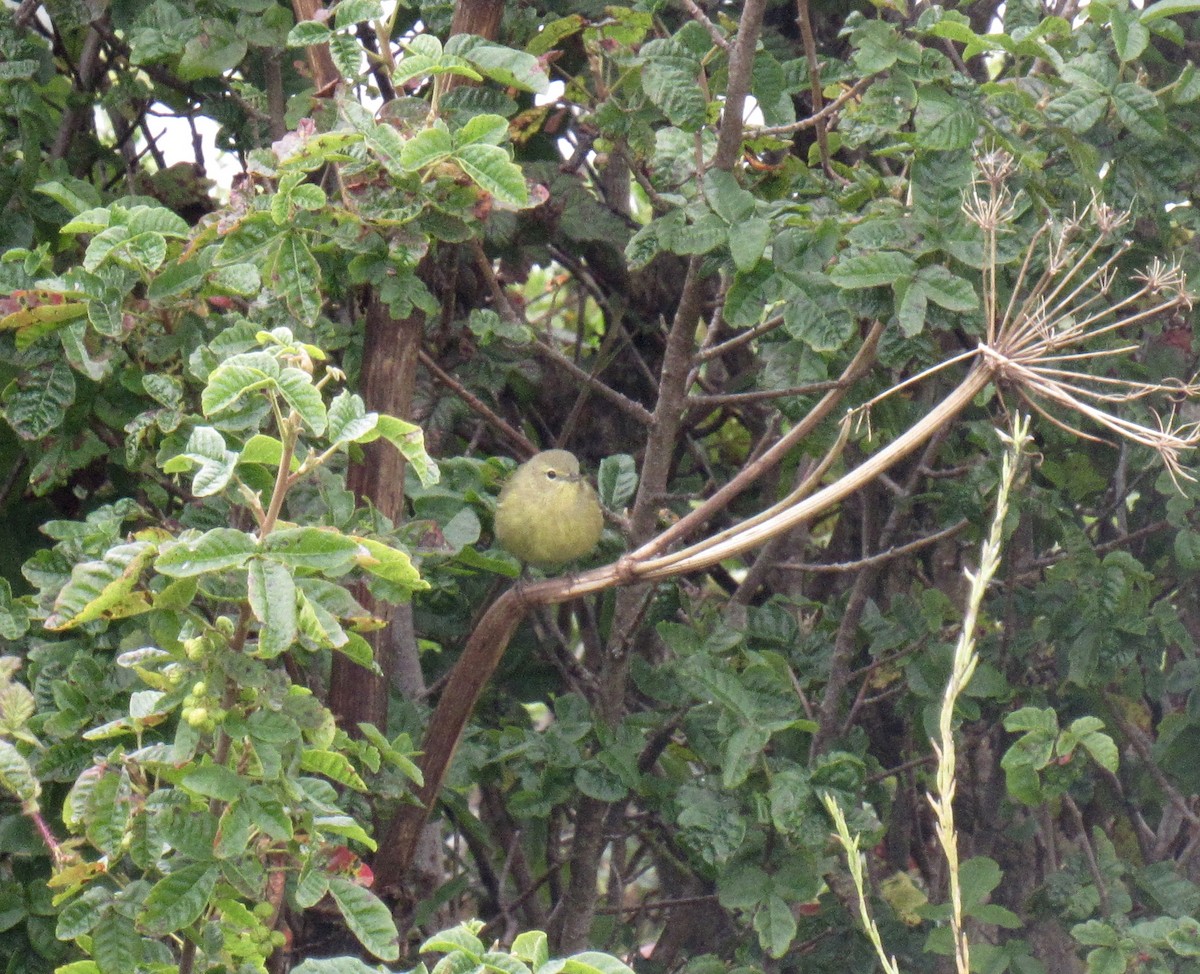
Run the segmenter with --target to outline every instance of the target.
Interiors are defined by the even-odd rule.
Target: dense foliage
[[[360,971],[444,953],[435,970],[599,974],[649,971],[864,971],[882,943],[906,971],[966,964],[956,920],[965,916],[973,970],[1191,972],[1200,953],[1199,611],[1193,308],[1200,139],[1199,4],[1189,0],[930,4],[817,2],[437,3],[115,0],[17,5],[0,25],[0,570],[0,968],[12,972]],[[611,515],[599,549],[575,574],[530,578],[491,539],[491,514],[510,460],[556,445],[576,452]],[[978,564],[1001,477],[1000,437],[1029,411],[1037,446],[1002,510],[1003,563],[979,606],[965,571]],[[164,115],[193,123],[195,162],[170,165],[159,136]],[[238,164],[232,186],[220,186],[199,123]]]

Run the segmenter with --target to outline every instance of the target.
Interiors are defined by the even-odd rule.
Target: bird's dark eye
[[[551,470],[546,471],[546,477],[550,480],[556,480],[558,475],[556,471],[551,469]]]

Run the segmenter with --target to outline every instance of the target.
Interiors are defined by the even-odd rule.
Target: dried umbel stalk
[[[982,178],[963,202],[963,213],[982,229],[988,261],[984,271],[985,338],[976,351],[991,370],[1002,389],[1011,390],[1030,407],[1056,425],[1087,440],[1102,439],[1063,419],[1055,407],[1062,407],[1125,439],[1157,451],[1173,480],[1194,479],[1183,467],[1181,456],[1200,444],[1200,424],[1178,422],[1175,403],[1200,393],[1196,380],[1137,381],[1086,371],[1088,363],[1133,352],[1139,344],[1097,347],[1096,340],[1130,329],[1133,325],[1192,308],[1184,274],[1178,265],[1155,258],[1148,268],[1130,278],[1139,286],[1114,298],[1121,260],[1132,245],[1120,240],[1106,258],[1096,262],[1097,255],[1122,230],[1130,215],[1094,198],[1082,212],[1064,221],[1046,220],[1032,238],[1002,314],[999,309],[996,263],[997,238],[1012,221],[1015,208],[1006,180]],[[1135,422],[1113,411],[1121,404],[1156,396],[1171,402],[1164,412],[1153,410],[1155,426]],[[1042,269],[1036,275],[1032,269],[1039,255],[1043,255]],[[1005,168],[994,162],[987,171]]]

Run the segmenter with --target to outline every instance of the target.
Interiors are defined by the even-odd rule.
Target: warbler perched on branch
[[[523,562],[540,567],[554,567],[585,556],[594,549],[599,540],[603,526],[603,515],[596,493],[580,472],[578,459],[566,450],[549,450],[537,454],[516,469],[501,491],[494,521],[495,538],[500,545]]]

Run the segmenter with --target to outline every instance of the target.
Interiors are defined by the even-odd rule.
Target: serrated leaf
[[[916,268],[911,258],[901,253],[884,251],[876,253],[864,254],[839,260],[829,275],[831,281],[839,287],[847,289],[858,289],[889,285],[901,278],[912,274]]]
[[[918,102],[914,118],[915,125],[920,144],[925,149],[948,151],[969,148],[975,141],[979,128],[979,119],[973,104],[941,89],[932,87],[924,87],[919,90]]]
[[[172,872],[156,883],[147,896],[141,922],[154,936],[165,936],[192,924],[200,917],[208,903],[220,874],[220,869],[215,865],[201,862],[186,865]]]
[[[297,609],[296,588],[291,569],[274,561],[258,558],[250,562],[248,573],[248,599],[255,617],[260,623],[257,655],[264,658],[274,658],[291,648],[297,637]]]
[[[1078,85],[1054,99],[1047,105],[1045,114],[1049,121],[1063,126],[1077,135],[1084,134],[1102,118],[1107,108],[1108,102],[1107,95],[1102,91]]]
[[[762,258],[771,236],[771,224],[765,219],[756,217],[744,221],[732,228],[728,238],[731,255],[737,269],[744,272],[752,270]]]
[[[357,565],[368,573],[413,590],[425,589],[429,587],[421,578],[419,571],[413,564],[410,556],[404,552],[372,539],[352,535],[354,541],[365,550],[366,554],[359,554],[356,560]]]
[[[771,894],[755,913],[754,920],[754,927],[759,936],[760,945],[772,958],[781,958],[787,951],[796,935],[797,927],[796,921],[788,904],[780,896]]]
[[[282,396],[292,408],[298,413],[305,424],[313,433],[320,435],[325,432],[327,424],[326,409],[320,392],[316,387],[310,374],[298,368],[289,367],[282,370],[278,380],[278,387]]]
[[[1131,133],[1145,141],[1156,141],[1167,134],[1167,119],[1153,93],[1142,85],[1132,82],[1126,82],[1117,85],[1112,92],[1113,103],[1118,117]]]
[[[358,24],[382,19],[383,15],[382,5],[379,0],[340,0],[334,8],[335,14],[335,26],[340,29],[354,26]]]
[[[587,951],[566,958],[562,968],[563,974],[634,974],[630,967],[611,955],[605,953],[593,951]]]
[[[57,362],[48,369],[40,369],[19,378],[3,391],[3,414],[15,433],[24,440],[38,440],[61,426],[68,408],[75,400],[76,386],[74,376],[69,366],[63,362]]]
[[[243,567],[251,556],[257,552],[257,544],[252,535],[230,528],[215,528],[199,536],[165,543],[161,547],[161,552],[155,563],[156,570],[162,574],[179,578]]]
[[[422,430],[419,426],[385,414],[380,414],[374,431],[360,438],[358,442],[368,443],[381,436],[399,450],[417,474],[423,487],[435,486],[440,478],[440,472],[434,460],[425,450]]]
[[[282,565],[291,567],[317,570],[327,575],[342,575],[352,567],[359,552],[358,541],[331,528],[300,527],[275,530],[263,539],[260,550],[265,556]]]
[[[964,312],[975,310],[978,306],[978,297],[971,283],[965,279],[954,274],[941,265],[933,265],[921,269],[916,276],[929,300],[950,311]]]
[[[462,169],[475,183],[502,203],[519,208],[529,205],[529,197],[523,170],[512,161],[504,148],[486,144],[473,144],[456,148],[454,158]]]
[[[185,773],[180,783],[182,787],[206,798],[213,798],[227,802],[237,799],[246,788],[247,782],[235,772],[225,766],[209,763],[206,758],[204,763]]]
[[[315,323],[322,305],[321,281],[320,268],[305,239],[298,233],[287,233],[280,239],[271,268],[279,292],[286,302],[289,309],[303,323],[309,325]]]
[[[361,792],[368,790],[366,785],[354,769],[348,758],[339,752],[307,748],[301,754],[300,766],[303,770],[320,774],[332,780]]]
[[[368,413],[360,396],[344,390],[330,404],[328,412],[328,424],[327,435],[332,445],[354,442],[370,433],[378,423],[378,413]]]
[[[37,810],[37,800],[40,795],[40,785],[28,762],[11,742],[0,738],[0,787],[18,799],[27,813]]]
[[[451,36],[445,47],[445,57],[462,58],[486,77],[505,87],[509,87],[540,94],[545,93],[549,87],[549,78],[545,66],[541,60],[531,54],[503,46],[467,32]]]
[[[70,580],[57,595],[53,610],[44,623],[47,629],[61,631],[102,618],[119,618],[149,610],[149,603],[142,594],[133,594],[143,571],[157,551],[157,547],[149,542],[135,542],[110,548],[101,560],[84,562],[74,566]]]
[[[633,497],[638,483],[638,476],[635,462],[629,454],[619,454],[607,457],[600,463],[597,479],[600,500],[605,508],[618,512],[624,509]]]
[[[642,87],[648,97],[663,113],[672,124],[687,132],[697,131],[704,123],[708,107],[704,92],[699,82],[701,71],[700,65],[682,45],[670,40],[655,40],[643,46],[642,52],[645,57],[641,77]]]
[[[7,579],[0,578],[0,638],[15,641],[23,637],[29,628],[29,611],[25,604],[13,598],[10,584]]]
[[[348,927],[367,950],[384,961],[396,961],[399,957],[399,935],[390,911],[377,897],[368,890],[341,877],[334,876],[329,878],[329,892],[346,921]]]
[[[92,933],[92,954],[102,974],[126,974],[139,968],[142,957],[142,938],[137,932],[131,919],[114,908],[104,912]]]
[[[287,47],[304,47],[326,43],[331,33],[328,27],[323,23],[311,20],[304,20],[295,24],[288,33],[287,40]]]
[[[211,372],[201,396],[201,405],[205,416],[211,416],[233,407],[244,395],[268,387],[274,388],[279,374],[279,365],[273,357],[264,353],[235,356],[224,362]]]
[[[400,164],[408,171],[425,168],[449,157],[454,149],[452,137],[444,122],[439,120],[431,127],[422,131],[404,143],[400,156]]]

